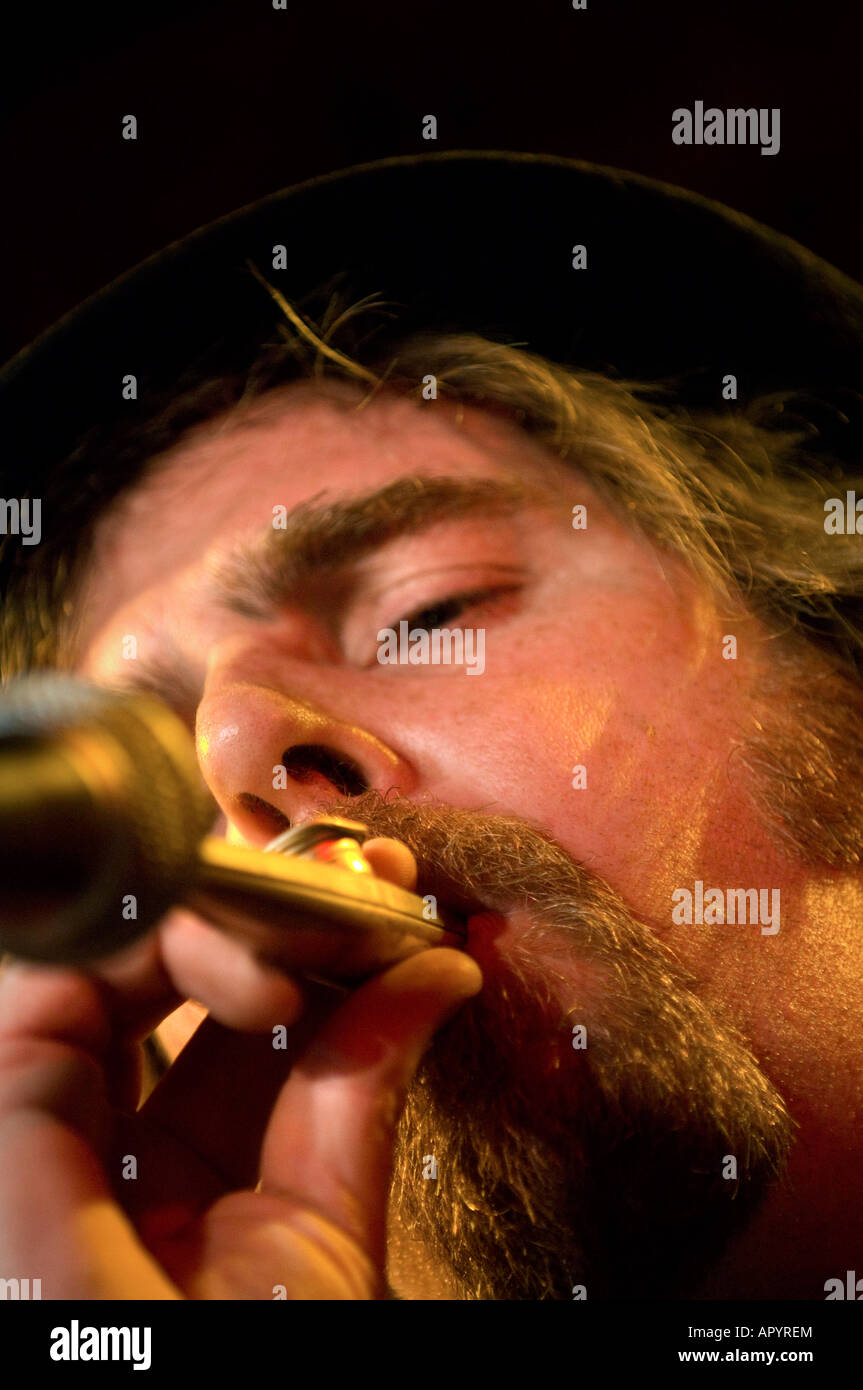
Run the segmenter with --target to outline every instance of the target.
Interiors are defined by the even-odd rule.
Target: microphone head
[[[218,813],[201,777],[191,736],[171,710],[152,696],[118,694],[58,673],[41,673],[12,681],[0,695],[0,948],[30,959],[56,963],[80,963],[113,953],[153,927],[190,885],[196,875],[199,845]]]

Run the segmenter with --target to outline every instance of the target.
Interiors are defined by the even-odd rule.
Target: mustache
[[[626,977],[642,976],[646,987],[668,994],[691,987],[695,982],[655,931],[636,919],[612,887],[577,861],[544,829],[514,815],[482,813],[433,802],[415,803],[403,798],[371,791],[329,803],[324,812],[364,822],[371,836],[393,837],[408,846],[417,861],[419,892],[435,894],[461,912],[525,913],[525,921],[516,939],[508,944],[509,969],[535,975],[536,950],[544,950],[544,975],[559,977],[553,958],[564,960],[576,950],[582,961],[602,965],[612,975],[626,966]]]
[[[702,1268],[745,1221],[785,1166],[795,1129],[784,1103],[733,1023],[698,997],[694,980],[655,931],[637,918],[611,886],[571,857],[548,833],[523,819],[370,793],[329,805],[326,811],[365,822],[371,834],[398,838],[416,855],[421,892],[439,892],[445,903],[521,915],[500,951],[493,933],[477,930],[467,945],[482,967],[487,986],[437,1034],[410,1091],[401,1127],[393,1195],[401,1220],[447,1265],[464,1298],[568,1297],[572,1281],[589,1282],[594,1297],[632,1296],[632,1287],[670,1288]],[[441,1174],[432,1205],[416,1180],[417,1155],[438,1154]],[[586,1048],[575,1052],[571,1025],[586,1027]],[[737,1168],[733,1182],[721,1170],[731,1156]]]
[[[600,880],[583,868],[542,828],[512,815],[482,813],[433,802],[416,803],[395,795],[368,791],[357,796],[329,802],[322,812],[364,822],[370,835],[397,838],[411,850],[417,862],[419,886],[433,892],[437,886],[451,905],[472,909],[504,910],[551,904],[562,893],[569,896],[596,886]]]

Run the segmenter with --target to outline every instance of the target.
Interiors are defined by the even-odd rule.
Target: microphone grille
[[[61,674],[43,672],[8,684],[0,701],[0,745],[59,740],[84,733],[84,758],[91,752],[111,772],[109,801],[104,810],[110,825],[110,852],[98,866],[97,887],[82,903],[71,904],[55,928],[46,932],[44,951],[30,933],[27,941],[44,959],[87,960],[118,949],[157,923],[190,885],[196,871],[198,846],[216,818],[216,807],[202,781],[192,739],[184,725],[165,704],[148,695],[116,693]],[[134,894],[136,915],[127,918],[120,910],[123,898]]]
[[[89,683],[56,672],[39,672],[14,679],[3,688],[0,704],[0,740],[44,736],[71,725],[80,724],[110,701],[122,698]]]

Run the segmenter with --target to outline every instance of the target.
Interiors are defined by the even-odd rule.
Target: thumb
[[[407,1088],[437,1028],[482,987],[482,975],[474,959],[459,951],[436,947],[405,960],[357,989],[329,1019],[296,1064],[277,1101],[263,1142],[260,1191],[286,1197],[332,1222],[358,1244],[381,1273],[385,1262],[387,1195],[391,1178],[393,1138]]]

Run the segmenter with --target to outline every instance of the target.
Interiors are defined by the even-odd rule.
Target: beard
[[[783,852],[797,862],[818,866],[857,868],[863,860],[863,693],[858,680],[824,660],[810,645],[787,638],[774,644],[771,661],[761,680],[749,723],[737,752],[746,775],[746,782],[763,824]]]
[[[794,1123],[740,1033],[696,995],[693,980],[651,929],[635,918],[612,888],[577,863],[545,833],[521,820],[387,798],[370,791],[326,808],[366,824],[371,834],[399,838],[418,858],[420,894],[433,893],[448,905],[474,905],[468,948],[483,970],[486,985],[437,1033],[409,1090],[397,1132],[390,1209],[398,1228],[422,1249],[458,1299],[687,1298],[694,1281],[716,1261],[726,1241],[747,1222],[788,1159]]]

